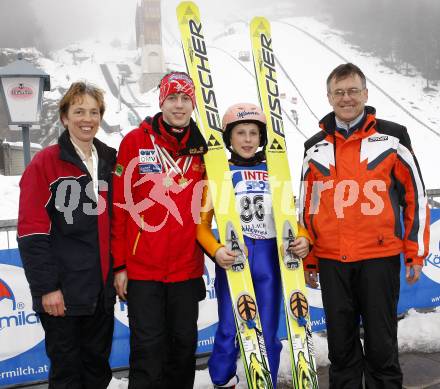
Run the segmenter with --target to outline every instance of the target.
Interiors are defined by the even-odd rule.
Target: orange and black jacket
[[[417,160],[413,152],[406,128],[398,124],[375,118],[375,108],[367,106],[362,124],[356,131],[347,138],[335,129],[335,116],[333,112],[324,117],[320,123],[321,131],[308,140],[305,145],[300,202],[301,222],[307,229],[314,243],[313,249],[305,261],[305,268],[311,270],[318,268],[317,258],[333,259],[343,262],[350,262],[392,256],[403,252],[406,264],[417,264],[422,265],[429,249],[429,211],[425,189]],[[401,223],[401,215],[403,211],[403,229]]]

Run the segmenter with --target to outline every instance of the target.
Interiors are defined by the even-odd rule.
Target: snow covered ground
[[[440,128],[440,99],[438,91],[426,93],[422,90],[425,82],[421,76],[403,76],[382,65],[380,60],[360,51],[343,40],[340,33],[313,19],[307,18],[291,18],[273,21],[272,27],[275,51],[282,66],[287,70],[288,76],[278,69],[279,85],[284,96],[282,104],[289,117],[284,117],[291,169],[294,182],[294,192],[298,192],[304,138],[292,123],[294,110],[298,116],[298,127],[307,137],[317,132],[317,119],[325,115],[330,109],[326,98],[325,81],[328,74],[334,67],[347,60],[356,63],[363,69],[369,80],[369,103],[377,108],[379,117],[396,121],[407,126],[420,164],[427,188],[440,188],[438,169],[440,161],[440,136],[435,134]],[[122,131],[108,134],[101,129],[97,137],[117,148],[122,137],[134,126],[132,112],[113,95],[103,75],[100,65],[105,63],[117,85],[118,69],[116,64],[128,64],[133,74],[132,78],[136,79],[140,71],[135,61],[139,53],[133,49],[112,47],[104,41],[88,41],[54,52],[51,59],[42,58],[39,63],[51,76],[51,84],[66,87],[74,80],[83,79],[95,83],[106,90],[107,109],[104,118],[109,125],[120,125]],[[206,19],[204,25],[220,113],[237,101],[258,101],[253,72],[253,63],[238,60],[240,52],[250,51],[247,24],[238,18],[228,25],[214,20]],[[399,323],[400,351],[440,351],[440,339],[437,333],[440,323],[440,309],[424,314],[412,312]],[[19,177],[0,176],[0,220],[17,218],[19,191]],[[168,68],[184,70],[183,59],[177,37],[174,14],[165,16],[164,55]],[[130,84],[134,96],[146,105],[134,108],[141,118],[158,111],[158,93],[154,90],[141,95],[136,84]],[[326,339],[318,334],[314,334],[318,366],[328,365]],[[197,371],[195,388],[205,388],[209,386],[209,376],[207,370]],[[285,345],[280,370],[280,377],[289,377],[289,359]],[[114,380],[110,387],[114,389],[127,387],[127,381]],[[122,87],[121,91],[123,98],[130,102],[135,101],[127,89]],[[0,248],[8,248],[7,236],[3,232],[0,236]],[[9,247],[16,247],[14,233],[10,233]],[[76,50],[81,50],[81,61],[75,60],[72,53]],[[59,99],[59,92],[51,92],[50,98]],[[241,366],[239,372],[244,382]],[[201,7],[202,17],[205,10]]]

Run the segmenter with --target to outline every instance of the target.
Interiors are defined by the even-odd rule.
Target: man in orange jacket
[[[396,123],[375,118],[375,108],[366,105],[368,94],[365,76],[357,66],[347,63],[336,67],[327,78],[327,97],[334,110],[320,121],[321,131],[306,142],[303,169],[303,185],[300,198],[301,222],[307,229],[315,245],[304,263],[306,283],[316,288],[318,271],[327,326],[330,366],[330,389],[361,388],[363,374],[368,388],[402,388],[402,374],[398,359],[397,330],[397,307],[400,285],[400,253],[404,256],[407,283],[418,281],[429,246],[429,210],[424,185],[417,160],[414,155],[406,128]],[[359,335],[360,317],[364,330],[364,344],[363,348]],[[404,229],[401,228],[401,208],[403,212]]]

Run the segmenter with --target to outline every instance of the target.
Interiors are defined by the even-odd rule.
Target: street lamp
[[[36,68],[30,63],[22,58],[21,54],[16,61],[4,67],[0,67],[0,93],[3,97],[8,115],[8,125],[18,125],[22,130],[23,141],[24,161],[26,167],[31,160],[30,153],[30,141],[29,130],[31,126],[39,123],[42,104],[42,99],[43,91],[50,91],[50,76],[44,72]]]

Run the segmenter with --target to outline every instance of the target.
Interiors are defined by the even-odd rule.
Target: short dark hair
[[[352,63],[346,63],[338,66],[334,69],[332,71],[329,75],[327,79],[327,91],[330,92],[330,83],[333,79],[337,81],[344,79],[350,76],[358,75],[361,79],[363,88],[366,88],[366,78],[364,74],[360,68]]]
[[[62,121],[63,116],[67,116],[68,111],[70,107],[77,99],[81,99],[84,95],[88,95],[92,97],[97,101],[100,113],[101,119],[103,116],[105,111],[104,94],[103,90],[90,83],[81,81],[72,83],[69,89],[64,95],[61,100],[59,104],[59,116]]]

